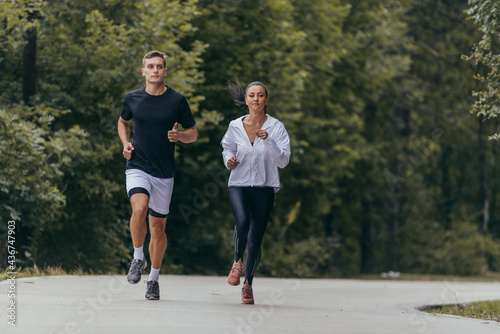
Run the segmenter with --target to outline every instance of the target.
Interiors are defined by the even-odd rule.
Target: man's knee
[[[148,212],[148,208],[147,206],[143,206],[137,205],[138,206],[134,206],[132,211],[132,215],[137,218],[143,220],[145,220],[146,217]]]
[[[166,219],[162,219],[154,218],[150,217],[150,222],[149,220],[150,226],[150,232],[152,237],[164,238],[166,235],[165,231]]]

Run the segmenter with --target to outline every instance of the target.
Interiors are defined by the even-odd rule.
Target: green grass
[[[41,269],[36,266],[28,268],[21,268],[16,271],[15,278],[35,277],[42,276],[49,276],[70,275],[83,275],[84,273],[81,268],[77,268],[70,272],[65,271],[60,267],[46,267]],[[12,274],[8,274],[9,270],[5,269],[4,271],[0,272],[0,281],[6,280],[13,276]]]
[[[373,280],[384,280],[417,281],[445,281],[468,282],[495,282],[500,281],[500,273],[493,272],[489,272],[482,275],[472,276],[461,276],[445,275],[427,274],[423,274],[401,273],[399,277],[395,278],[387,277],[389,278],[381,278],[379,274],[362,275],[356,278],[360,279]]]
[[[500,299],[495,301],[484,301],[460,304],[453,305],[433,306],[425,309],[426,312],[437,314],[443,314],[454,315],[471,318],[500,321]]]
[[[479,319],[499,321],[500,323],[500,300],[495,301],[484,301],[452,305],[439,305],[421,308],[424,311],[435,314],[446,314]],[[496,282],[500,281],[500,273],[489,272],[482,275],[474,276],[461,276],[439,275],[415,274],[408,274],[402,273],[398,278],[381,278],[380,275],[365,275],[359,278],[364,279],[382,280],[419,281],[443,281],[466,282]]]

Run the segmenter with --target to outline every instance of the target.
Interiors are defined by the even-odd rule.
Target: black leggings
[[[246,247],[247,253],[245,271],[245,279],[251,286],[255,271],[260,260],[261,250],[261,244],[274,203],[274,188],[268,187],[230,187],[228,190],[229,203],[235,220],[234,241],[235,254],[234,259],[236,262],[243,257]]]

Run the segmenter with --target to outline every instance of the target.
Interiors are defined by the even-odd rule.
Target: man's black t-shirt
[[[189,128],[195,125],[194,119],[187,101],[183,95],[169,88],[162,94],[157,96],[151,95],[146,92],[145,87],[142,88],[129,92],[125,97],[121,114],[121,118],[128,120],[134,119],[133,124],[133,137],[132,144],[134,148],[131,159],[127,161],[126,169],[138,169],[143,171],[152,176],[160,178],[170,178],[175,176],[175,165],[174,158],[175,144],[168,141],[168,131],[171,130],[177,121],[184,128]]]

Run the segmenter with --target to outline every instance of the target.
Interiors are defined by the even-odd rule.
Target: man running
[[[146,81],[146,86],[130,92],[126,94],[118,124],[118,133],[123,146],[123,156],[127,159],[126,170],[126,187],[132,208],[132,215],[130,221],[130,230],[135,253],[126,279],[133,285],[140,281],[142,272],[147,264],[144,254],[143,247],[147,232],[146,217],[148,216],[150,232],[149,255],[150,253],[151,269],[147,283],[146,299],[155,300],[159,299],[159,273],[167,243],[165,226],[174,184],[175,166],[174,158],[175,142],[191,143],[197,140],[197,132],[194,119],[187,101],[183,95],[164,85],[164,78],[167,72],[166,63],[167,56],[162,52],[152,51],[144,55],[141,71]],[[130,124],[134,118],[133,131],[133,139],[130,143]],[[184,131],[178,131],[178,124],[182,125]]]

